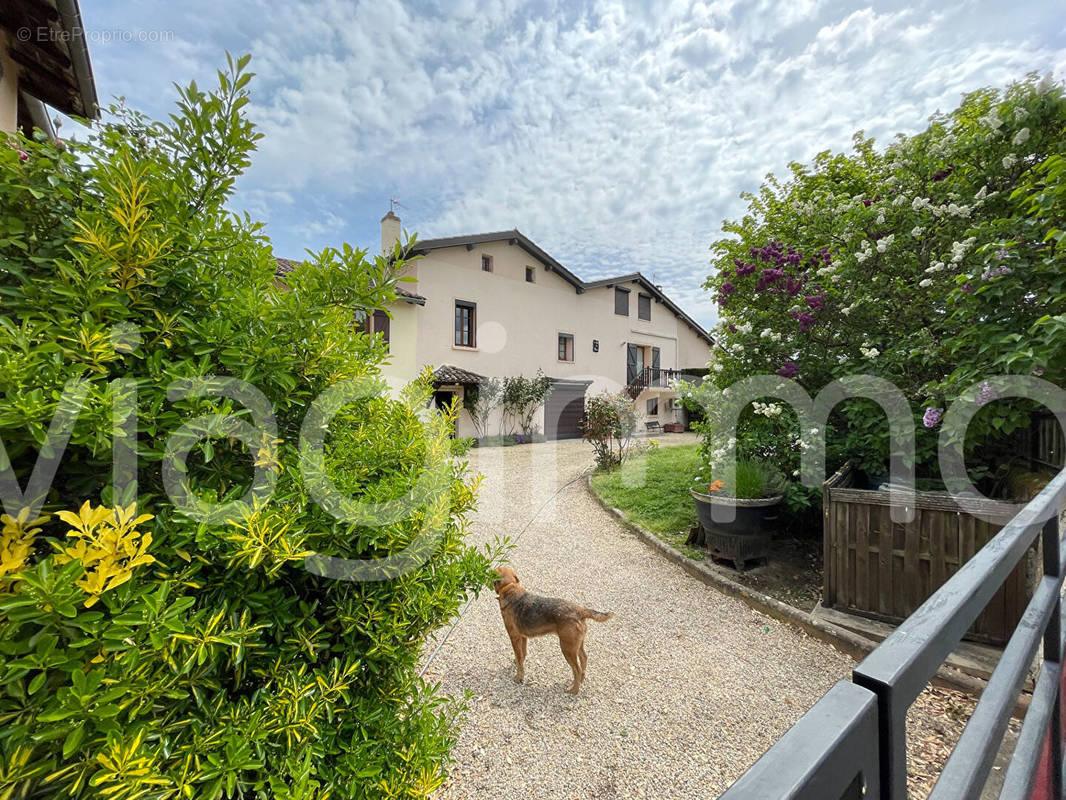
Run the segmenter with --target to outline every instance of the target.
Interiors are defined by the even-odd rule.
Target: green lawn
[[[607,504],[622,511],[629,521],[656,534],[691,557],[698,559],[703,557],[701,552],[684,544],[689,530],[697,522],[695,504],[688,491],[695,481],[699,458],[697,445],[684,445],[658,448],[629,460],[619,469],[609,472],[597,472],[592,479],[592,488]]]

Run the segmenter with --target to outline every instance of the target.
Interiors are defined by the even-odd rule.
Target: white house
[[[386,377],[397,382],[408,382],[427,364],[434,368],[438,404],[461,398],[467,387],[488,377],[534,376],[539,370],[552,379],[553,388],[537,424],[548,438],[578,438],[587,394],[603,391],[627,391],[646,423],[681,423],[684,415],[671,384],[687,370],[697,374],[706,369],[713,340],[709,334],[640,272],[589,282],[579,278],[517,230],[416,241],[408,256],[420,256],[404,272],[416,281],[401,283],[401,296],[386,312],[377,312],[368,326],[389,340],[390,360],[384,369]],[[400,220],[391,210],[381,221],[382,251],[392,252],[402,233]],[[457,434],[473,436],[473,427],[465,410],[460,415]],[[488,433],[498,432],[500,419],[490,421]]]

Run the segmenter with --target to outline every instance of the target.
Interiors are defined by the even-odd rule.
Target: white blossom
[[[873,347],[868,342],[860,346],[860,351],[864,357],[873,359],[879,356],[880,352],[877,348]]]
[[[928,198],[924,198],[916,196],[912,202],[911,206],[914,211],[920,211],[930,206],[931,202]]]
[[[1002,160],[1002,164],[1004,169],[1009,169],[1013,167],[1017,161],[1017,157],[1013,153],[1005,155]]]
[[[1028,117],[1028,111],[1023,107],[1020,106],[1015,108],[1013,113],[1015,122],[1020,122],[1024,120]]]
[[[1049,72],[1045,74],[1036,88],[1036,94],[1043,95],[1050,91],[1054,84],[1051,72]]]
[[[915,226],[910,232],[910,236],[917,238],[921,236],[924,231],[924,228],[920,226]]]
[[[996,132],[1003,125],[1003,121],[999,117],[995,110],[992,110],[984,117],[980,121]]]
[[[936,262],[924,271],[928,274],[933,274],[945,270],[945,264],[941,261]]]
[[[883,253],[890,247],[894,240],[894,234],[889,234],[878,241],[877,246],[877,250],[879,253]]]
[[[1030,130],[1028,127],[1024,127],[1016,133],[1012,140],[1012,146],[1022,146],[1030,137]]]
[[[932,279],[927,278],[919,281],[919,287],[926,288],[932,285],[933,282]]]
[[[982,185],[982,186],[975,196],[975,200],[982,200],[986,198],[987,194],[987,185]]]

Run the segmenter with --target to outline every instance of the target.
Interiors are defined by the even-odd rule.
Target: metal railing
[[[1061,687],[1063,640],[1060,599],[1066,567],[1066,543],[1062,542],[1059,511],[1066,496],[1066,473],[1064,469],[994,537],[909,617],[853,671],[853,683],[839,682],[816,704],[722,796],[719,800],[776,800],[780,798],[902,800],[907,798],[906,713],[1038,536],[1042,537],[1043,577],[933,789],[929,800],[949,800],[979,797],[989,775],[1037,648],[1043,646],[1041,669],[1000,794],[1001,800],[1031,800],[1043,753],[1050,752],[1046,798],[1062,798],[1063,781]]]
[[[637,371],[635,375],[628,375],[627,380],[627,389],[634,398],[647,388],[669,388],[673,381],[682,378],[683,374],[680,370],[662,368],[646,367]]]

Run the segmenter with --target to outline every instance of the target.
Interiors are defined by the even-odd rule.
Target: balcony
[[[641,370],[637,370],[635,375],[630,373],[627,382],[626,391],[634,400],[646,389],[657,389],[670,390],[672,382],[683,377],[682,371],[663,368],[646,367]]]

